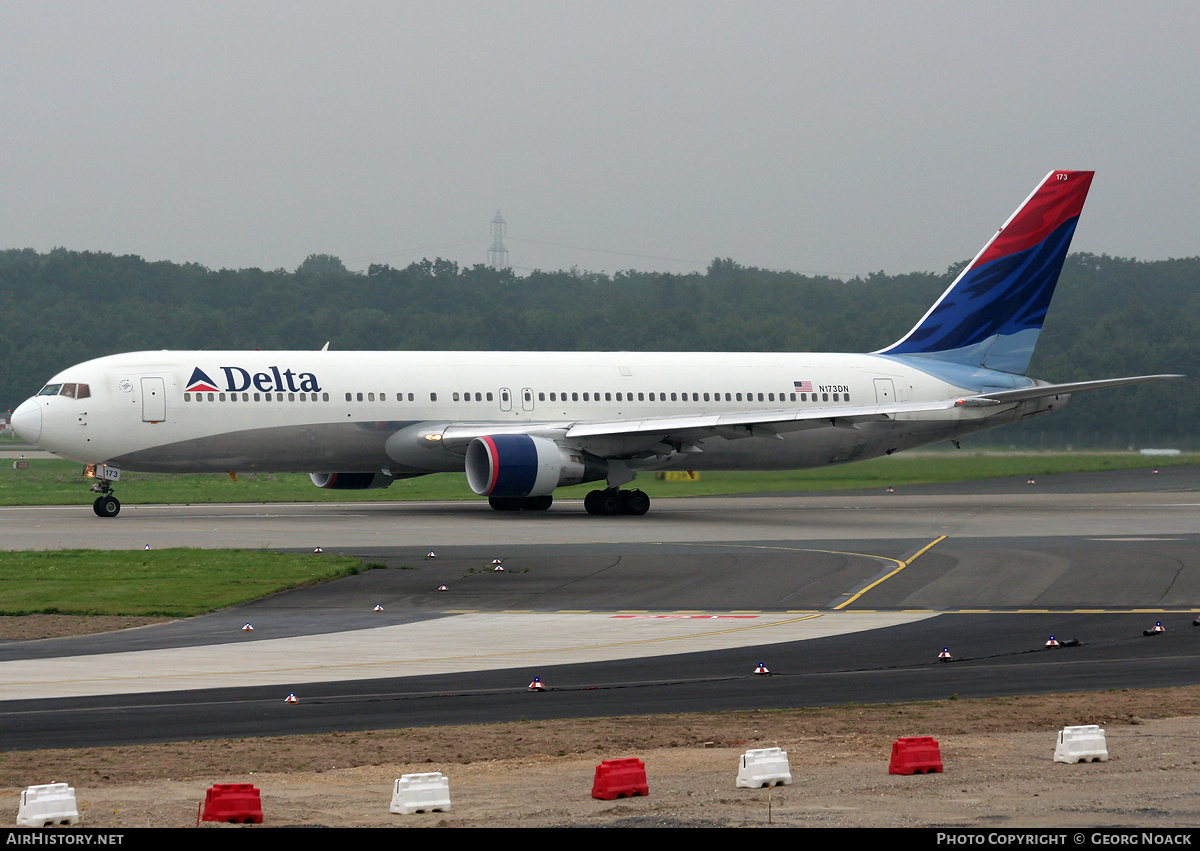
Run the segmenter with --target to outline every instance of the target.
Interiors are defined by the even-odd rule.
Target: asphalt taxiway
[[[187,621],[99,636],[0,644],[0,748],[46,747],[504,720],[807,705],[1200,683],[1200,628],[1190,625],[1200,601],[1200,467],[1147,469],[917,488],[905,492],[657,500],[642,518],[596,518],[569,501],[542,513],[496,513],[477,503],[402,503],[205,506],[126,506],[117,519],[100,520],[88,506],[0,508],[5,548],[249,547],[346,553],[387,567]],[[1050,635],[1079,640],[1079,646],[1045,650]],[[536,675],[549,687],[536,695],[526,688]],[[1144,636],[1159,621],[1166,631]]]

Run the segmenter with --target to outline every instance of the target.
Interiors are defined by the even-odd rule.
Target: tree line
[[[0,409],[12,409],[58,371],[80,361],[124,351],[163,349],[318,349],[327,342],[334,349],[764,351],[873,351],[902,336],[951,282],[962,264],[940,273],[872,274],[847,280],[760,269],[719,258],[697,273],[535,271],[523,276],[481,265],[465,267],[443,259],[423,260],[399,269],[376,263],[363,272],[349,271],[337,257],[312,254],[296,270],[224,269],[91,252],[0,250]],[[1200,257],[1149,262],[1077,253],[1069,256],[1028,374],[1055,382],[1163,372],[1200,376]],[[1200,448],[1193,426],[1200,414],[1200,394],[1188,380],[1078,395],[1064,413],[967,439],[967,445],[1123,448],[1155,445]]]

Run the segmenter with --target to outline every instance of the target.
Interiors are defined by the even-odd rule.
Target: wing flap
[[[671,416],[605,421],[589,421],[571,425],[564,434],[568,438],[646,434],[677,434],[683,432],[708,431],[719,434],[733,430],[758,429],[769,437],[780,431],[835,426],[844,427],[855,423],[888,420],[898,413],[946,410],[954,407],[956,400],[951,399],[932,402],[902,403],[888,405],[850,406],[729,412],[716,414]]]

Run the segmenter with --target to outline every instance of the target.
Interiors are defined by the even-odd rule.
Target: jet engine
[[[607,474],[607,465],[604,459],[561,446],[551,439],[520,434],[497,434],[474,438],[467,448],[465,470],[469,486],[477,494],[492,497],[520,497],[549,495],[556,487],[603,479]]]
[[[394,481],[393,477],[387,475],[381,472],[377,473],[351,472],[353,473],[310,473],[310,479],[318,488],[338,490],[354,490],[386,488]]]

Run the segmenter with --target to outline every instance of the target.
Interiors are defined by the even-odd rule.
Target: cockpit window
[[[61,396],[70,398],[81,399],[90,398],[90,386],[87,384],[66,383],[62,384],[48,384],[37,394],[40,396]]]

